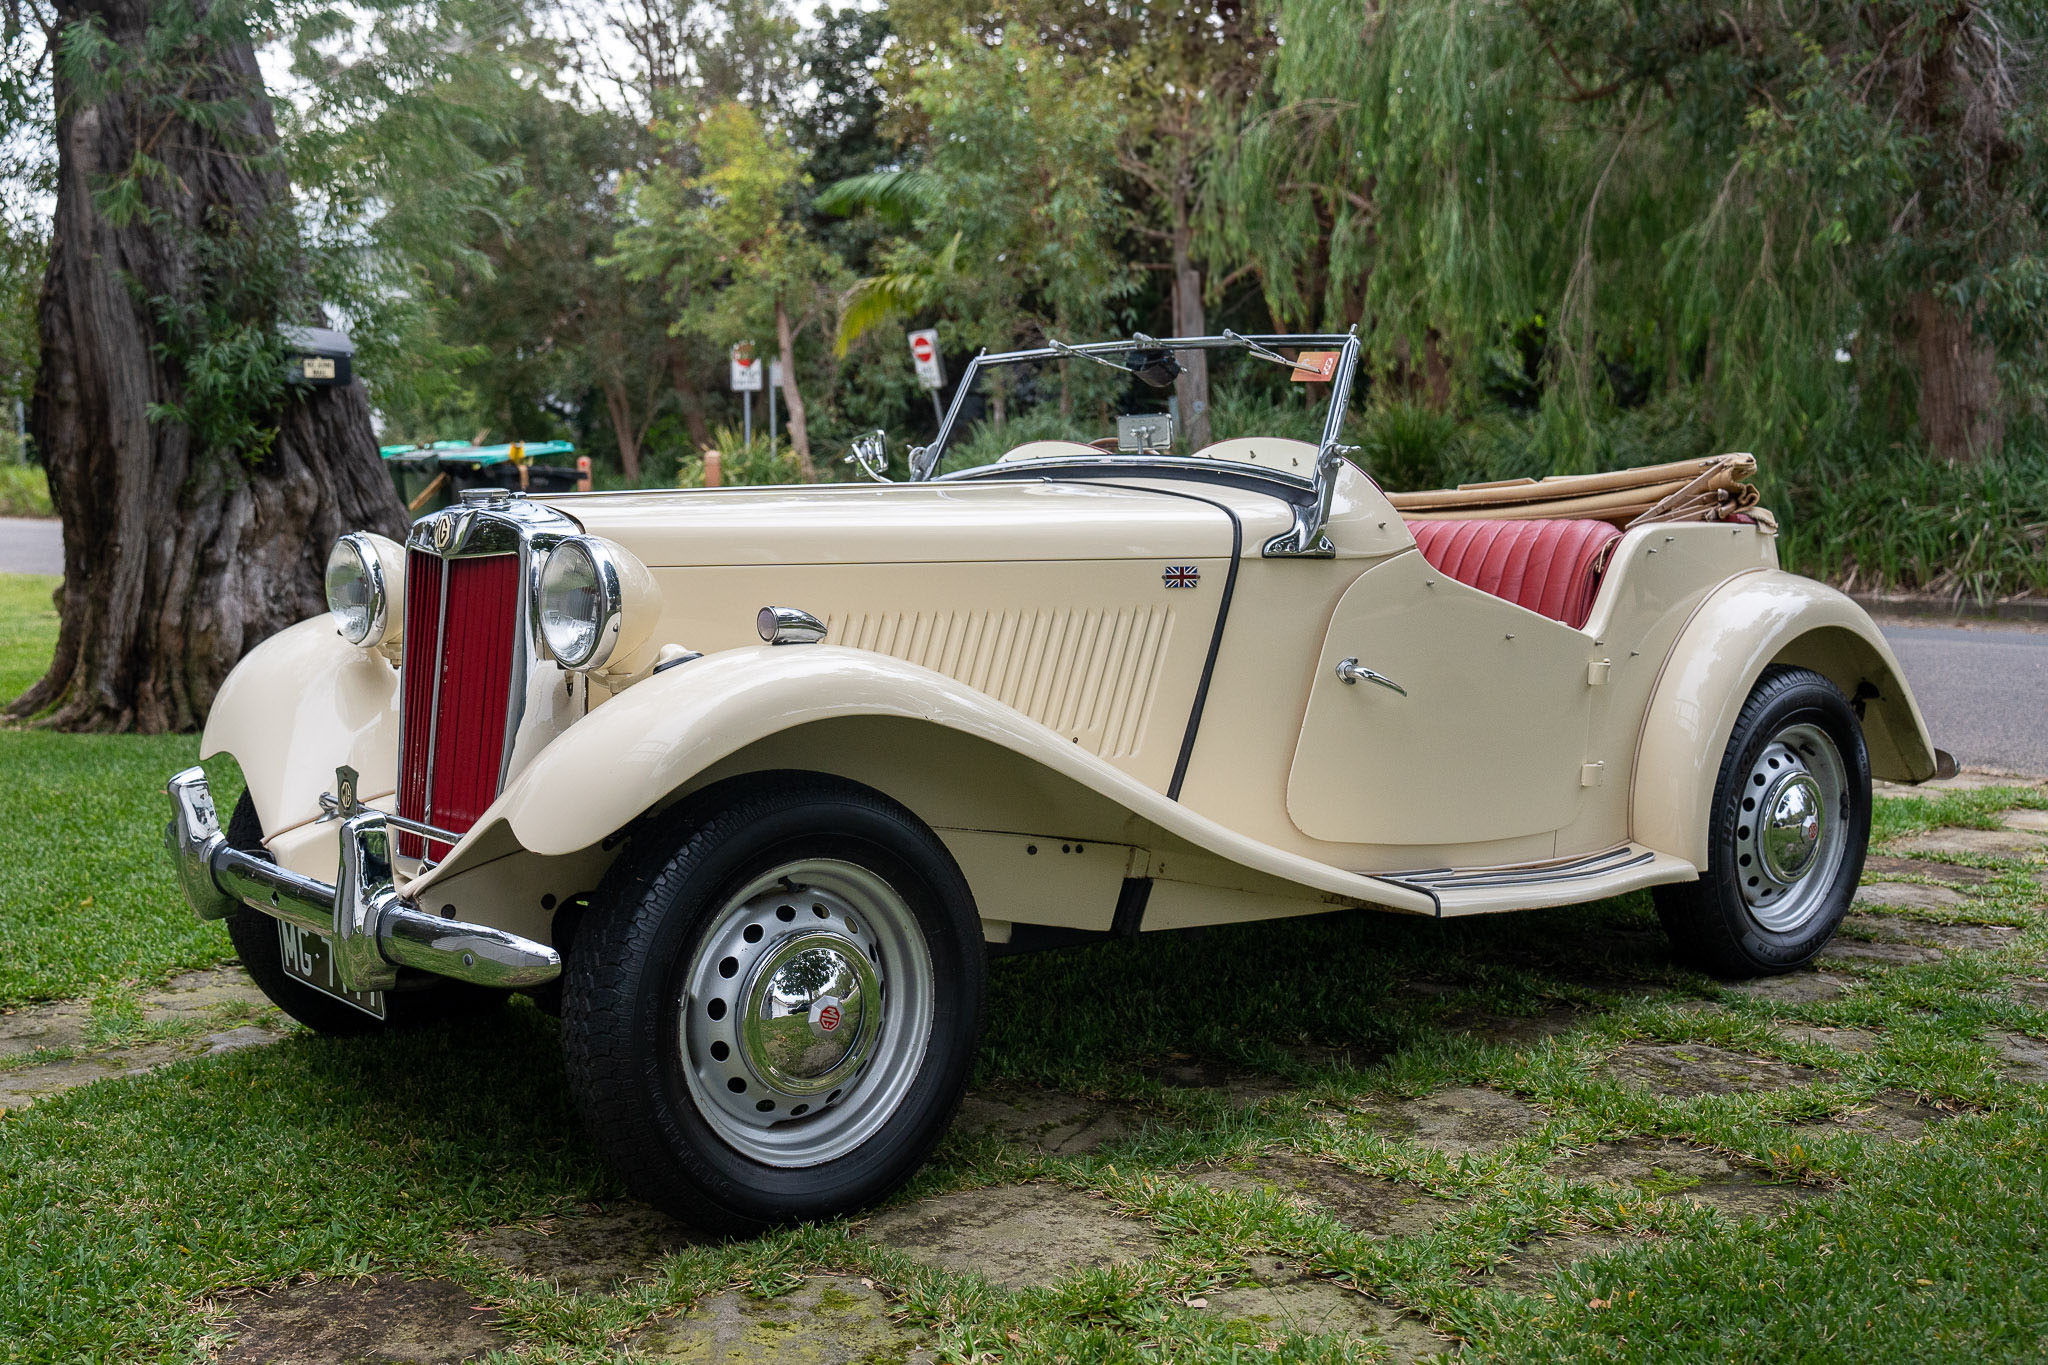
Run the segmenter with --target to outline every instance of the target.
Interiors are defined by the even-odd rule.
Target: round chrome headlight
[[[562,666],[572,669],[598,668],[607,662],[617,643],[623,609],[623,572],[617,556],[604,544],[588,537],[562,539],[550,552],[542,568],[538,588],[540,630],[547,649]]]
[[[391,604],[391,583],[387,574],[386,558],[378,541],[384,539],[360,532],[341,536],[330,551],[325,570],[325,585],[328,608],[343,638],[358,646],[374,646],[384,642],[396,617]],[[399,554],[397,547],[386,541]]]

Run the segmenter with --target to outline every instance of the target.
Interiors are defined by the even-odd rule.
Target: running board
[[[1685,861],[1632,843],[1601,853],[1547,863],[1472,869],[1439,868],[1381,874],[1386,878],[1426,890],[1438,900],[1440,916],[1452,916],[1574,904],[1596,900],[1653,885],[1689,881],[1698,877],[1697,869]]]

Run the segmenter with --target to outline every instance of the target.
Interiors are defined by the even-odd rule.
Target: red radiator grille
[[[457,833],[467,831],[497,794],[504,748],[519,599],[519,555],[446,560],[416,551],[409,555],[402,681],[403,737],[397,813]],[[402,855],[440,860],[450,851],[447,844],[401,832],[397,846]]]

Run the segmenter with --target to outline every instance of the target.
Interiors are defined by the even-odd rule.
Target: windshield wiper
[[[1226,327],[1220,334],[1223,338],[1241,345],[1256,357],[1294,369],[1299,367],[1296,361],[1287,359],[1263,344],[1254,341]]]
[[[1048,337],[1047,342],[1048,347],[1062,355],[1083,359],[1126,373],[1135,373],[1130,367],[1107,357],[1083,351],[1060,340]]]

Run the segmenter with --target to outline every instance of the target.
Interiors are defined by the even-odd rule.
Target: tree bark
[[[817,472],[813,463],[807,430],[806,411],[796,380],[793,328],[783,299],[778,294],[775,305],[775,313],[782,377],[782,394],[785,405],[785,418],[792,449],[798,465],[800,476],[806,482],[816,482]]]
[[[1202,272],[1193,260],[1192,181],[1186,170],[1185,145],[1183,141],[1183,174],[1176,177],[1173,186],[1171,242],[1173,279],[1172,304],[1174,333],[1180,337],[1207,335]],[[1210,393],[1207,351],[1182,352],[1182,372],[1175,382],[1181,423],[1191,454],[1211,444]]]
[[[1974,332],[1969,319],[1929,291],[1915,293],[1910,305],[1915,335],[1913,341],[1919,375],[1919,426],[1931,452],[1949,464],[1965,464],[1999,453],[2005,430],[1994,347]]]
[[[48,673],[7,711],[62,729],[175,731],[201,724],[227,671],[259,640],[324,609],[323,566],[335,536],[357,528],[401,537],[408,519],[377,454],[366,395],[360,385],[290,390],[279,378],[274,438],[259,459],[205,447],[184,422],[151,417],[151,405],[181,407],[189,397],[189,377],[162,319],[175,308],[198,312],[219,282],[199,244],[211,235],[257,232],[288,211],[289,185],[268,159],[278,140],[251,43],[245,37],[189,52],[186,98],[206,103],[218,116],[203,125],[163,116],[139,89],[117,83],[98,103],[85,98],[56,66],[57,197],[38,323],[42,354],[30,421],[63,526],[65,568],[57,648]],[[57,7],[57,28],[95,17],[124,51],[140,51],[153,21],[151,0],[68,0]],[[93,191],[130,171],[139,150],[162,162],[165,174],[145,178],[146,211],[111,223]]]
[[[672,351],[669,356],[672,386],[685,422],[691,444],[696,450],[700,451],[715,445],[707,417],[701,388],[689,371],[686,357],[681,348]]]
[[[637,485],[640,478],[640,429],[633,419],[630,398],[623,379],[614,377],[602,381],[602,388],[618,448],[622,470],[627,480]]]

